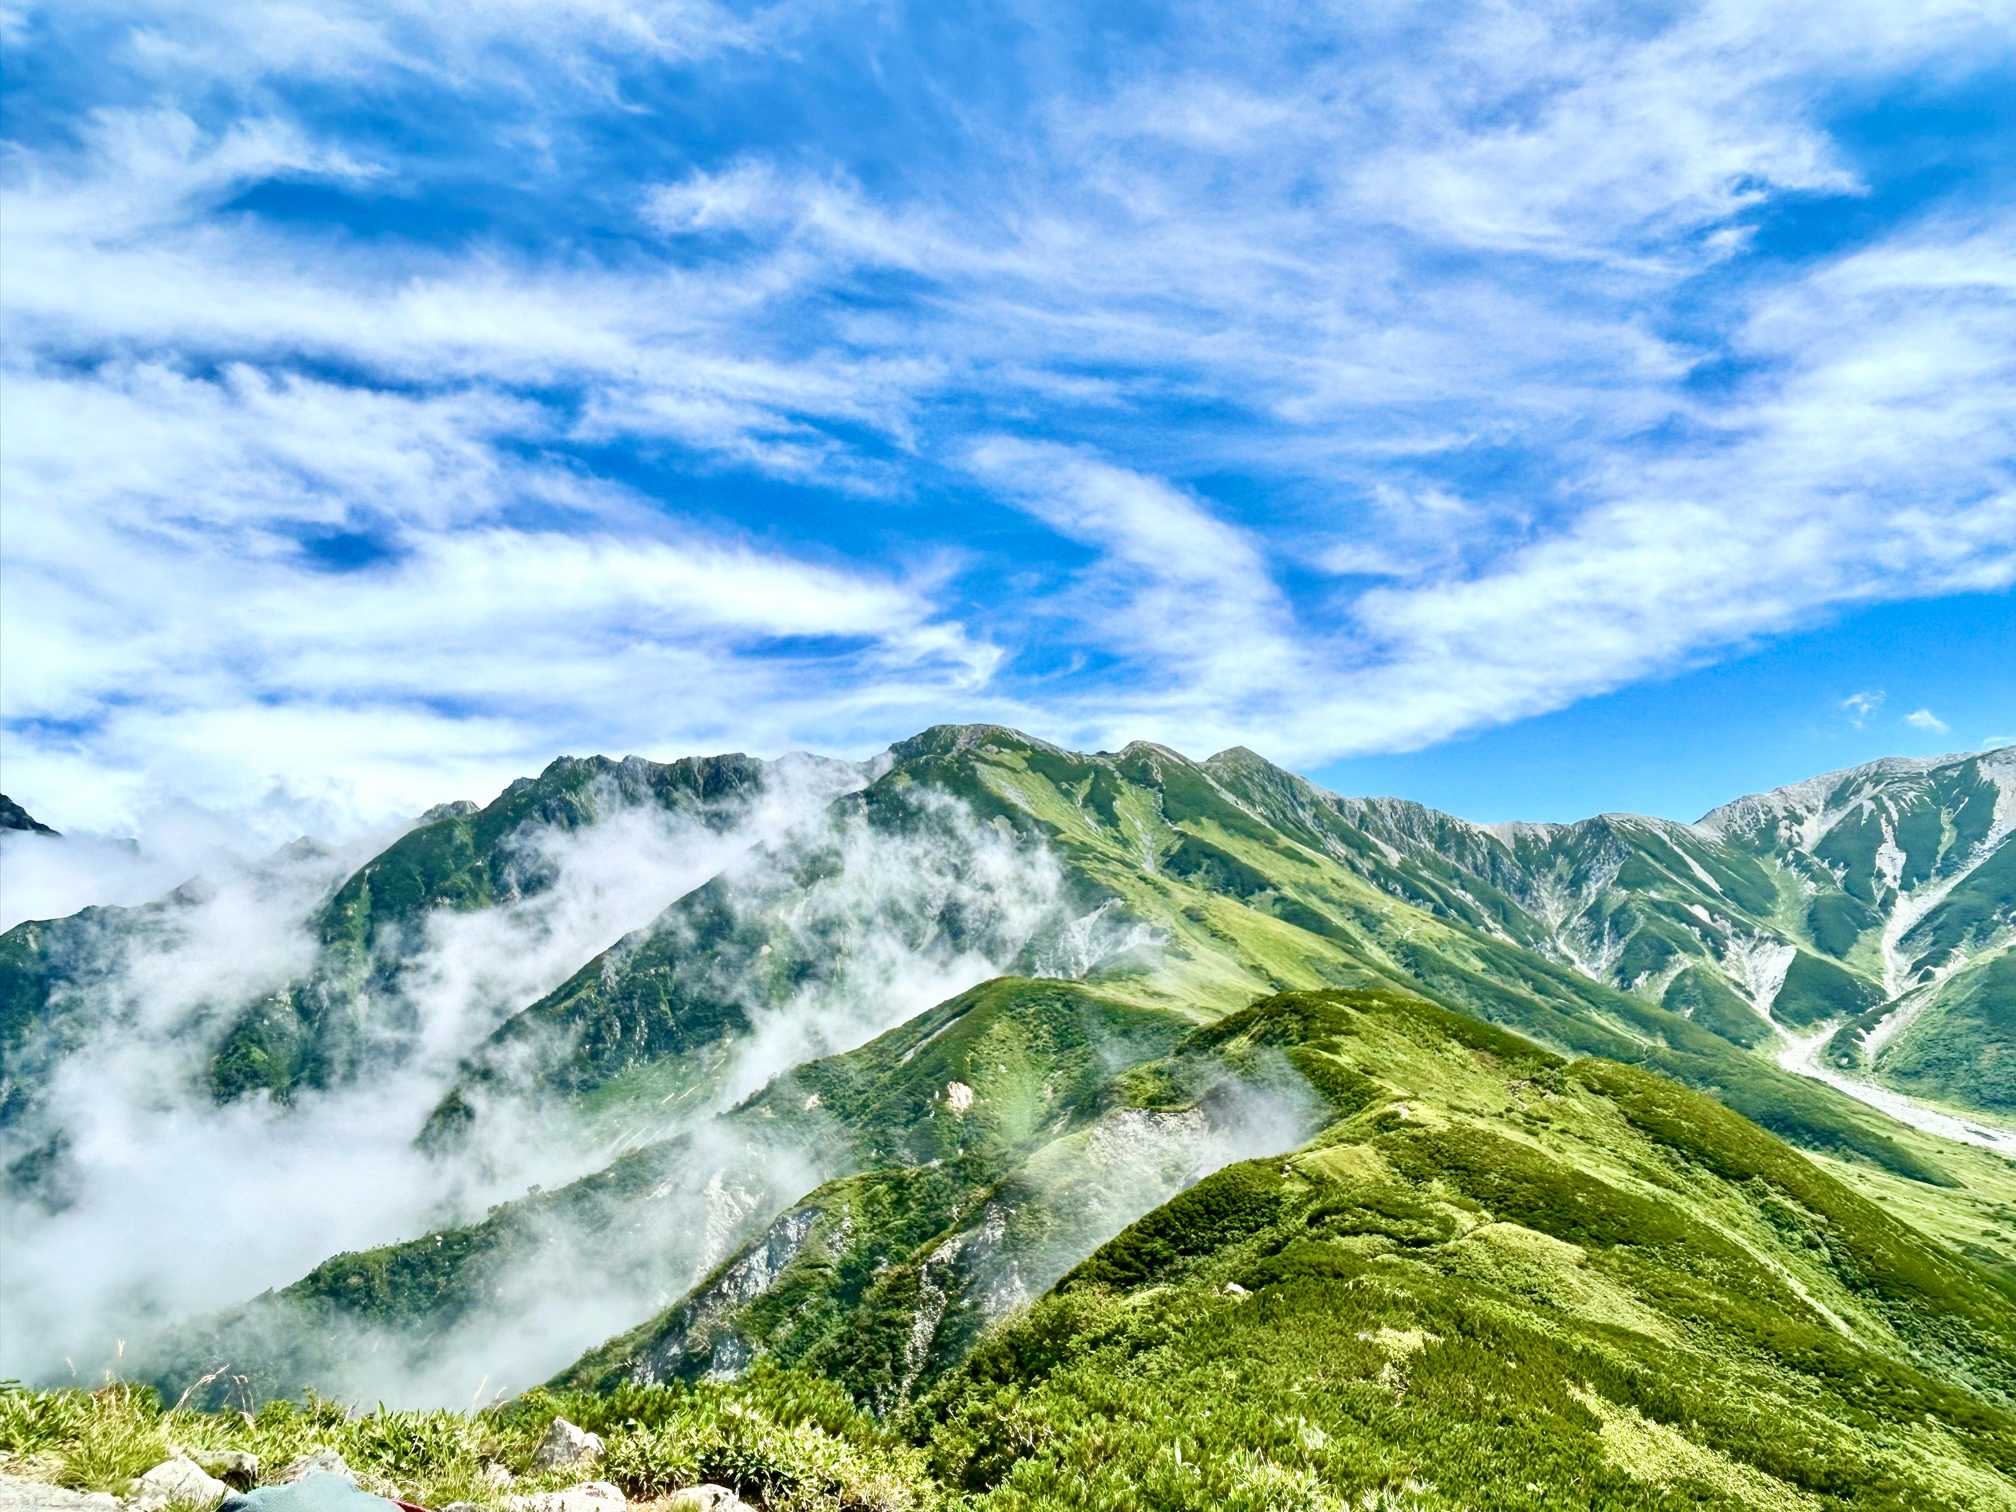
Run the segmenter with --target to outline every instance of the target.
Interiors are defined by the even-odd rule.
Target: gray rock
[[[675,1491],[658,1505],[661,1512],[755,1512],[752,1508],[730,1489],[717,1484],[710,1483]]]
[[[294,1484],[313,1474],[334,1474],[356,1483],[357,1477],[340,1455],[332,1450],[323,1449],[298,1458],[283,1468],[272,1484]]]
[[[604,1442],[600,1436],[586,1431],[563,1418],[556,1417],[533,1455],[532,1468],[537,1471],[586,1469],[599,1460],[603,1452]]]
[[[492,1487],[499,1490],[509,1489],[515,1482],[515,1476],[506,1466],[496,1463],[489,1463],[482,1467],[481,1475],[485,1482]]]
[[[0,1474],[0,1512],[118,1512],[120,1502],[108,1493],[84,1493],[61,1488],[10,1474]]]
[[[607,1481],[590,1481],[557,1491],[514,1496],[506,1499],[505,1505],[512,1512],[622,1512],[627,1506],[627,1500],[619,1488]]]
[[[138,1512],[151,1512],[177,1502],[213,1507],[230,1493],[230,1486],[206,1473],[199,1465],[186,1457],[177,1457],[156,1466],[137,1478],[128,1504]]]

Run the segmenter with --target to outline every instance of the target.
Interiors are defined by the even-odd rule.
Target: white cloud
[[[358,84],[400,75],[456,90],[568,90],[611,95],[621,65],[639,59],[677,62],[761,46],[787,16],[781,7],[764,22],[746,21],[713,0],[503,0],[482,6],[440,6],[420,0],[283,0],[256,6],[212,6],[197,0],[64,0],[65,22],[94,28],[112,61],[150,78],[196,85],[221,83],[249,89],[281,79]],[[29,4],[25,13],[53,12],[57,6]]]
[[[1926,708],[1921,708],[1904,716],[1904,722],[1917,729],[1931,733],[1943,734],[1949,732],[1950,726]]]
[[[1999,235],[1930,226],[1756,293],[1739,338],[1760,371],[1716,405],[1692,405],[1693,442],[1660,450],[1601,452],[1579,482],[1580,512],[1484,560],[1371,587],[1349,602],[1343,623],[1286,610],[1267,575],[1227,545],[1203,545],[1194,557],[1225,564],[1205,593],[1140,593],[1121,611],[1082,616],[1088,635],[1124,633],[1142,661],[1065,706],[1083,731],[1156,735],[1200,748],[1241,740],[1297,760],[1426,743],[1484,723],[1523,718],[1874,599],[2000,588],[2016,581],[2016,491],[2007,486],[2006,461],[2016,447],[2016,311]],[[1114,571],[1143,574],[1157,554],[1113,533],[1109,512],[1080,488],[1056,516],[1073,535],[1105,541]],[[1047,455],[1022,472],[1062,488],[1083,472],[1084,461]],[[1178,497],[1151,479],[1135,478],[1133,498]],[[1011,479],[1005,491],[1026,502],[1029,483]],[[1843,705],[1865,719],[1874,699]]]
[[[1071,617],[1079,643],[1107,647],[1132,657],[1130,679],[1139,688],[1170,685],[1216,690],[1235,703],[1242,685],[1265,689],[1288,677],[1298,662],[1293,616],[1257,540],[1216,518],[1201,502],[1163,482],[1063,447],[994,436],[971,451],[968,464],[998,492],[1060,533],[1099,548],[1098,559],[1046,608]]]
[[[670,235],[774,226],[789,220],[797,207],[794,186],[788,185],[772,167],[760,161],[750,161],[718,173],[698,172],[683,180],[656,187],[647,195],[643,213],[649,223]]]
[[[1690,6],[1628,28],[1592,7],[1225,17],[1202,48],[1178,40],[1093,80],[1032,49],[1024,113],[963,113],[956,163],[872,180],[815,141],[698,164],[653,146],[641,181],[581,186],[529,151],[563,223],[544,244],[345,236],[221,208],[251,185],[308,177],[357,197],[429,193],[391,139],[318,135],[287,116],[289,81],[393,88],[550,127],[565,110],[627,108],[625,69],[763,49],[817,18],[794,6],[742,21],[711,5],[598,1],[449,12],[405,3],[226,10],[163,1],[42,11],[25,28],[89,27],[150,109],[102,111],[7,155],[4,261],[7,713],[44,722],[11,740],[8,765],[87,822],[113,826],[173,790],[317,820],[488,787],[556,749],[815,743],[856,750],[935,718],[995,715],[1071,736],[1251,743],[1302,761],[1415,744],[1549,709],[1873,599],[2002,586],[2012,579],[2016,229],[2005,216],[1927,221],[1827,263],[1708,286],[1685,281],[1740,251],[1759,197],[1852,191],[1857,177],[1823,127],[1827,90],[1909,62],[1954,74],[1976,65],[1995,18],[1972,8]],[[579,455],[664,447],[792,482],[900,504],[955,467],[1092,559],[1002,594],[936,503],[895,523],[939,543],[875,566],[677,521],[681,499],[645,499],[593,477]],[[1013,681],[1015,648],[1096,650],[1053,682]],[[319,572],[300,543],[324,535],[384,556],[354,571]],[[1513,456],[1507,483],[1449,484],[1440,458]],[[570,228],[612,204],[637,220],[603,243]],[[1720,358],[1742,375],[1720,390],[1686,381]],[[1253,481],[1236,510],[1211,498],[1227,473]]]
[[[1882,690],[1853,692],[1841,701],[1841,708],[1846,711],[1850,722],[1858,729],[1864,728],[1868,720],[1884,702],[1886,695]]]
[[[0,430],[0,487],[9,508],[0,633],[9,653],[3,705],[10,720],[85,721],[88,738],[32,724],[9,736],[9,784],[84,826],[121,829],[172,795],[227,807],[269,809],[258,821],[274,841],[326,823],[346,827],[453,795],[490,791],[567,746],[675,754],[687,748],[795,743],[801,726],[858,731],[984,682],[999,653],[939,613],[936,566],[875,569],[812,560],[672,523],[641,500],[506,445],[550,433],[555,419],[539,405],[482,388],[413,395],[307,379],[241,364],[201,379],[155,363],[83,371],[13,370]],[[362,531],[385,555],[351,571],[325,571],[301,546],[302,533]],[[792,649],[821,639],[843,642],[845,654]]]

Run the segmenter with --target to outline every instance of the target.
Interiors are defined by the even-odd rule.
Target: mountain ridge
[[[600,1235],[605,1303],[580,1312],[607,1336],[657,1306],[706,1302],[707,1266],[767,1255],[738,1276],[776,1278],[815,1252],[856,1290],[812,1289],[835,1332],[791,1345],[823,1360],[863,1309],[921,1318],[896,1284],[944,1295],[945,1365],[997,1320],[973,1296],[1033,1297],[1100,1236],[1087,1215],[1107,1210],[1059,1170],[1165,1138],[1179,1167],[1218,1126],[1213,1113],[1145,1102],[1116,1127],[1088,1103],[1082,1128],[1043,1128],[1053,1154],[1001,1155],[984,1168],[904,1157],[806,1116],[850,1085],[825,1070],[851,1055],[928,1057],[916,1035],[991,982],[1011,1008],[984,1021],[1010,1067],[1064,1030],[1026,1002],[1103,1002],[1106,1018],[1153,1026],[1141,1043],[1207,1030],[1284,991],[1403,994],[1576,1055],[1629,1063],[1707,1091],[1993,1270],[2016,1263],[1992,1216],[2006,1204],[2006,1167],[1837,1094],[1855,1076],[1822,1063],[1779,1065],[1882,1007],[1867,967],[1885,899],[1802,856],[1733,846],[1691,824],[1615,816],[1500,833],[1407,800],[1342,798],[1237,746],[1199,762],[1154,742],[1083,754],[996,725],[932,726],[869,763],[810,765],[776,825],[746,823],[780,788],[777,767],[747,758],[562,758],[483,805],[447,804],[334,886],[306,915],[339,933],[349,968],[390,993],[426,970],[442,921],[508,919],[575,885],[558,854],[607,863],[593,838],[632,815],[721,847],[718,867],[564,973],[542,997],[497,1003],[496,1027],[466,1047],[420,1112],[422,1159],[482,1173],[498,1133],[574,1145],[567,1182],[480,1215],[450,1208],[430,1230],[331,1258],[258,1303],[201,1325],[180,1362],[288,1360],[298,1306],[327,1310],[311,1335],[340,1341],[393,1307],[409,1343],[440,1346],[499,1296],[530,1285],[551,1234]],[[1942,804],[1938,845],[1913,844],[1927,878],[1953,874],[1952,841],[1978,820],[1981,783],[1966,761],[1912,772],[1898,811]],[[991,1063],[946,1077],[899,1117],[948,1127],[991,1117]],[[2002,1001],[1966,999],[1918,1028],[1947,1047],[1993,1043]],[[1811,898],[1846,898],[1870,916],[1833,952],[1809,925]],[[712,1153],[759,1127],[792,1133],[775,1172]],[[1290,1088],[1358,1086],[1324,1059],[1286,1051]],[[707,1249],[631,1244],[704,1211]],[[1000,1246],[1034,1246],[1015,1287],[985,1271]],[[1943,1098],[1982,1057],[1959,1050],[1928,1077]],[[64,1148],[32,1147],[9,1179],[61,1169]],[[1973,993],[2000,955],[1989,951],[1943,977]],[[0,967],[35,949],[40,926],[0,938]],[[1044,1108],[1051,1071],[1030,1071],[1023,1107]],[[1991,897],[1956,949],[2001,926]],[[1032,1206],[987,1196],[999,1182],[1039,1192]],[[785,1338],[759,1329],[735,1348],[759,1353]],[[298,1084],[304,1101],[356,1081]],[[741,1306],[689,1315],[725,1328]],[[327,1358],[291,1384],[326,1382]],[[88,982],[67,1005],[88,1020]]]

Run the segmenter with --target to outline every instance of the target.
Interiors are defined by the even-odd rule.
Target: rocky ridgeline
[[[298,1458],[271,1476],[262,1477],[259,1457],[241,1450],[182,1450],[136,1478],[127,1497],[74,1491],[18,1475],[0,1464],[0,1512],[240,1512],[282,1512],[286,1505],[272,1490],[326,1478],[358,1492],[354,1512],[371,1512],[369,1498],[378,1500],[380,1512],[415,1506],[393,1484],[355,1473],[337,1453],[324,1451]],[[449,1502],[437,1512],[627,1512],[630,1503],[620,1488],[606,1480],[586,1479],[560,1489],[519,1494],[512,1491],[515,1479],[507,1468],[493,1464],[489,1474],[497,1494],[494,1500]],[[533,1456],[533,1471],[590,1474],[603,1456],[603,1438],[556,1416]],[[733,1490],[715,1483],[677,1489],[640,1506],[655,1512],[755,1512]],[[331,1503],[319,1499],[302,1505],[320,1508]]]

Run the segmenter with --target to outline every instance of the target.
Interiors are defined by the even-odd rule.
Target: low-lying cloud
[[[113,918],[79,947],[86,965],[52,1002],[51,1025],[72,1024],[66,1043],[31,1043],[16,1064],[34,1066],[40,1050],[55,1054],[29,1113],[3,1137],[9,1161],[43,1148],[59,1153],[56,1196],[10,1180],[4,1206],[8,1262],[0,1276],[0,1374],[39,1375],[112,1354],[118,1340],[158,1322],[226,1304],[293,1279],[333,1252],[412,1236],[537,1183],[568,1179],[595,1163],[595,1149],[553,1139],[555,1117],[495,1121],[480,1159],[450,1165],[429,1161],[412,1147],[418,1125],[463,1057],[501,1018],[542,994],[595,953],[832,793],[832,783],[791,779],[790,765],[760,796],[715,826],[639,804],[616,805],[579,830],[532,825],[509,841],[510,867],[538,885],[488,911],[431,913],[420,944],[365,1015],[378,1039],[361,1082],[300,1091],[285,1105],[261,1096],[219,1106],[207,1096],[208,1061],[245,1004],[310,975],[317,958],[309,920],[353,860],[305,847],[182,889],[132,928]]]
[[[839,1167],[846,1139],[751,1145],[726,1112],[789,1066],[855,1046],[975,983],[1018,967],[1078,974],[1152,949],[1152,935],[1076,891],[1048,845],[939,794],[915,792],[879,817],[835,792],[862,779],[833,765],[783,763],[753,800],[710,822],[604,796],[596,822],[572,830],[533,825],[508,841],[503,871],[526,886],[488,910],[430,913],[415,947],[366,1006],[377,1038],[358,1082],[218,1106],[207,1097],[206,1065],[237,1006],[311,973],[316,957],[308,921],[349,865],[308,847],[182,893],[159,928],[123,938],[62,1006],[88,1026],[42,1082],[39,1105],[5,1136],[9,1159],[54,1142],[61,1172],[60,1200],[14,1183],[4,1199],[9,1262],[0,1281],[0,1372],[38,1379],[92,1370],[164,1323],[211,1312],[295,1280],[329,1256],[466,1222],[536,1184],[559,1189],[628,1149],[663,1166],[644,1198],[622,1189],[522,1207],[510,1253],[485,1264],[467,1314],[441,1332],[289,1320],[267,1303],[239,1344],[261,1350],[296,1326],[328,1368],[318,1388],[393,1401],[467,1402],[473,1392],[522,1389],[674,1300],[737,1242]],[[753,1028],[731,1046],[705,1099],[589,1124],[531,1080],[492,1090],[472,1145],[446,1160],[415,1149],[419,1124],[495,1028],[623,935],[679,925],[672,902],[716,875],[757,955],[792,962],[774,987],[733,949],[694,962],[741,1001]]]

